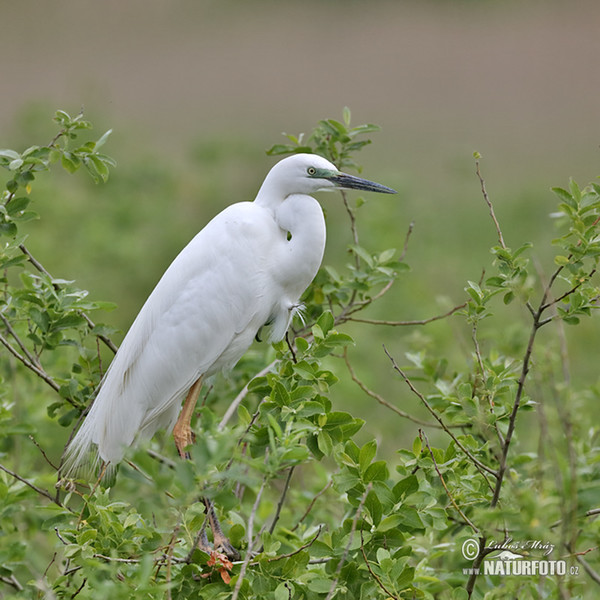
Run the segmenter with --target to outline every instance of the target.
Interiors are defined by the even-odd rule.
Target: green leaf
[[[374,490],[371,490],[368,494],[365,500],[365,505],[371,516],[374,525],[378,526],[381,521],[383,510],[382,505]]]
[[[362,476],[365,482],[376,481],[386,481],[389,475],[386,462],[382,460],[371,463]]]
[[[361,473],[363,474],[371,463],[376,454],[377,450],[377,443],[375,440],[371,440],[362,446],[359,455],[359,465]]]
[[[73,154],[69,152],[65,152],[62,154],[61,161],[62,167],[70,173],[74,173],[79,167],[81,163],[78,157]]]
[[[30,198],[24,196],[20,197],[13,198],[11,202],[6,206],[7,214],[13,216],[22,211],[26,209],[30,202]]]
[[[315,578],[310,581],[307,586],[310,591],[323,594],[328,593],[331,587],[333,582],[331,580],[322,578]]]
[[[20,158],[19,154],[13,150],[9,149],[0,149],[0,158],[4,158],[8,159],[12,161]]]
[[[419,457],[421,453],[422,447],[422,441],[418,435],[413,441],[412,450],[415,457]]]
[[[317,325],[319,326],[321,331],[326,335],[330,331],[334,325],[334,317],[330,311],[326,311],[322,313],[317,321]]]

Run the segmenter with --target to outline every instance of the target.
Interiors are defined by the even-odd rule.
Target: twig
[[[54,465],[38,442],[35,439],[32,435],[27,436],[34,444],[38,449],[48,464],[56,471],[58,471],[58,467]]]
[[[77,590],[72,594],[70,598],[72,599],[76,597],[83,589],[87,581],[87,578],[84,578],[81,584]]]
[[[248,393],[248,387],[251,380],[263,376],[270,372],[274,366],[278,361],[276,360],[272,362],[259,372],[255,374],[253,378],[247,383],[232,402],[224,415],[217,428],[218,431],[222,431],[237,409],[239,405]]]
[[[171,539],[169,543],[165,557],[166,561],[166,575],[165,579],[167,586],[167,599],[172,600],[171,587],[171,581],[172,561],[174,549],[175,544],[177,540],[177,535],[179,531],[180,525],[178,524],[173,531]]]
[[[372,319],[364,319],[348,316],[346,320],[351,321],[375,325],[396,326],[411,326],[426,325],[432,322],[446,318],[457,312],[465,307],[466,303],[454,307],[444,314],[434,316],[426,319],[418,320],[395,321]]]
[[[7,339],[0,333],[0,343],[5,346],[10,353],[16,358],[27,368],[34,372],[39,377],[49,385],[52,389],[58,393],[61,387],[54,381],[52,377],[48,374],[40,367],[39,367],[17,351]],[[75,407],[79,408],[77,404],[72,399],[67,397],[66,400]]]
[[[16,342],[19,347],[23,353],[31,363],[36,365],[41,369],[39,362],[35,356],[31,354],[27,348],[13,328],[9,320],[0,311],[0,318],[3,322],[7,330]]]
[[[292,476],[295,469],[295,466],[290,467],[282,493],[278,502],[275,514],[273,520],[269,529],[269,533],[272,534],[279,519],[280,515],[289,487]]]
[[[66,507],[58,500],[47,491],[38,487],[37,486],[6,467],[0,463],[0,469],[19,481],[23,483],[32,489],[39,494],[45,497],[53,503],[57,505],[62,508],[66,508],[72,512],[68,507]]]
[[[404,259],[406,255],[408,247],[409,240],[414,228],[415,223],[416,222],[412,221],[410,223],[406,234],[402,252],[400,256],[399,255],[399,260],[401,263]]]
[[[304,520],[308,516],[317,500],[330,488],[333,482],[333,479],[329,479],[327,483],[314,497],[309,504],[307,508],[304,513],[296,524],[291,530],[292,532],[296,530]]]
[[[473,522],[468,518],[455,501],[446,484],[441,472],[440,471],[431,448],[426,434],[423,430],[419,429],[419,437],[424,441],[433,462],[434,467],[450,501],[467,525],[477,534],[481,534],[479,528],[473,524]]]
[[[480,461],[460,442],[434,410],[421,392],[416,389],[408,377],[397,364],[395,360],[389,353],[384,345],[384,351],[392,363],[393,368],[400,374],[411,390],[422,402],[430,413],[438,422],[442,428],[453,440],[456,444],[471,461],[485,478],[486,482],[490,485],[483,471],[487,472],[495,477],[498,477],[498,473]]]
[[[497,233],[499,242],[502,248],[505,249],[507,248],[504,241],[502,232],[494,211],[493,206],[489,198],[486,188],[485,182],[481,174],[479,161],[478,158],[475,162],[476,166],[476,173],[479,179],[483,196],[487,204],[493,221],[496,228]]]
[[[382,590],[391,598],[398,600],[398,597],[396,596],[386,588],[378,576],[374,572],[371,568],[364,549],[364,544],[363,531],[361,527],[360,531],[361,541],[361,545],[360,547],[362,555],[368,570],[371,575]]]
[[[280,560],[289,558],[295,555],[309,547],[317,540],[323,528],[321,524],[316,533],[311,540],[295,550],[289,553],[269,558],[266,562],[275,562]]]
[[[349,553],[353,540],[354,535],[360,515],[368,494],[372,488],[372,481],[367,486],[359,504],[352,523],[349,535],[349,539],[342,556],[337,566],[334,579],[330,588],[328,595],[326,596],[326,600],[331,600],[331,599],[335,593],[341,571]]]
[[[23,587],[13,574],[9,575],[11,576],[0,576],[0,581],[15,588],[18,591],[23,591]]]
[[[47,276],[53,282],[53,278],[51,275],[45,268],[31,253],[24,244],[20,244],[19,248],[23,254],[25,254],[33,266],[41,273]],[[97,334],[97,337],[116,354],[118,348],[109,338],[101,334]],[[84,311],[78,310],[77,314],[83,318],[91,329],[95,328],[95,324]],[[59,289],[58,284],[53,284],[54,289]]]
[[[361,390],[370,397],[374,399],[379,403],[399,415],[400,417],[405,418],[417,424],[432,427],[440,428],[441,426],[436,423],[431,423],[423,421],[398,408],[386,400],[381,396],[367,387],[357,376],[347,356],[347,348],[344,349],[343,357],[352,380],[356,383]]]

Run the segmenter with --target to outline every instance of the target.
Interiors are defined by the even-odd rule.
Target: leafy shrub
[[[582,408],[598,398],[598,387],[577,388],[569,378],[565,325],[576,326],[596,312],[599,295],[596,270],[600,247],[600,186],[557,188],[559,233],[554,270],[547,279],[532,265],[530,244],[508,248],[476,161],[482,191],[498,235],[490,273],[466,284],[465,301],[443,314],[420,321],[377,321],[358,314],[382,298],[409,269],[404,261],[411,230],[401,251],[363,248],[359,236],[361,198],[352,203],[342,191],[352,237],[346,269],[324,266],[305,295],[305,320],[295,322],[287,341],[247,354],[228,380],[216,380],[196,414],[198,437],[190,461],[180,461],[162,436],[130,452],[112,488],[57,478],[62,447],[90,401],[105,369],[103,357],[116,350],[110,327],[92,321],[90,314],[111,306],[91,299],[73,283],[51,275],[29,248],[22,228],[37,215],[30,209],[31,194],[39,176],[59,162],[69,173],[84,167],[96,182],[105,182],[115,161],[100,152],[109,132],[96,141],[79,141],[91,126],[85,119],[58,111],[55,119],[60,130],[50,143],[20,152],[0,150],[0,163],[9,173],[1,196],[0,227],[2,381],[0,385],[0,577],[5,598],[228,598],[317,599],[517,597],[579,597],[598,582],[598,429]],[[354,343],[346,328],[359,321],[370,328],[427,326],[432,321],[453,318],[470,331],[470,346],[458,368],[429,348],[414,348],[402,358],[382,354],[399,381],[425,409],[428,419],[422,420],[371,390],[359,379],[345,349]],[[330,391],[341,376],[351,377],[360,391],[389,409],[390,418],[409,419],[418,431],[411,448],[398,448],[395,457],[379,456],[376,441],[355,442],[364,422],[331,406]],[[287,143],[274,145],[269,154],[315,151],[343,167],[359,169],[355,154],[370,142],[364,136],[378,129],[372,125],[352,127],[347,108],[342,121],[322,120],[310,136],[288,136]],[[244,557],[234,564],[218,553],[207,554],[196,547],[206,519],[200,496],[212,498],[221,513],[224,530]],[[507,561],[496,558],[507,549],[523,557],[512,561],[565,561],[565,575],[502,576]],[[504,327],[507,320],[519,323],[515,336]]]

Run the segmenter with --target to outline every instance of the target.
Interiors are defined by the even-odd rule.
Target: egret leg
[[[173,435],[178,452],[182,459],[190,459],[190,455],[185,449],[194,442],[194,436],[191,426],[191,421],[202,385],[202,376],[192,386],[187,395],[184,405],[173,430]],[[207,498],[202,498],[205,508],[209,524],[213,534],[213,549],[224,554],[232,560],[240,560],[240,554],[231,544],[223,532],[215,512],[213,503]],[[204,551],[211,552],[203,525],[198,542],[198,547]]]
[[[208,519],[213,535],[213,545],[215,550],[224,554],[233,561],[240,560],[241,557],[238,551],[233,546],[223,532],[215,512],[213,503],[207,498],[202,498]]]
[[[202,376],[192,386],[189,391],[180,414],[173,430],[173,435],[176,447],[181,458],[185,458],[189,459],[190,457],[185,448],[191,445],[194,440],[194,435],[191,428],[191,421],[202,385]]]

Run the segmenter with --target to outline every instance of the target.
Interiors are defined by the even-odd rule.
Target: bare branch
[[[405,418],[417,424],[433,427],[440,428],[440,424],[423,421],[398,408],[386,400],[381,396],[367,387],[357,376],[347,356],[347,349],[344,349],[343,357],[352,380],[355,382],[362,391],[382,405],[391,410],[403,418]]]
[[[73,512],[62,504],[58,499],[51,495],[48,491],[38,487],[37,486],[8,468],[1,464],[0,465],[0,469],[19,481],[23,483],[32,489],[38,494],[43,496],[49,500],[53,503],[56,504],[62,508],[66,508],[72,512]]]
[[[376,325],[397,326],[412,326],[425,325],[435,321],[445,319],[465,307],[466,303],[454,307],[445,313],[443,314],[420,320],[394,321],[371,319],[362,319],[349,316],[346,320],[356,322],[358,322]]]
[[[9,575],[11,576],[1,576],[0,579],[1,582],[6,584],[9,585],[14,588],[18,591],[23,591],[23,587],[13,574]]]
[[[426,434],[423,430],[419,429],[419,435],[423,441],[424,441],[433,462],[434,467],[450,501],[467,525],[477,534],[481,534],[479,529],[465,514],[455,501],[447,486],[443,477],[439,469]]]
[[[267,562],[275,562],[284,559],[289,558],[295,555],[309,547],[317,540],[323,528],[323,525],[320,525],[315,535],[309,541],[292,552],[282,555],[275,556],[268,559]]]
[[[476,173],[479,179],[483,196],[487,204],[493,221],[496,228],[497,233],[499,242],[502,248],[505,249],[507,248],[504,241],[502,232],[498,221],[495,214],[493,206],[489,198],[486,188],[485,182],[481,174],[479,160],[476,160]]]
[[[20,244],[19,248],[27,257],[33,266],[41,273],[45,275],[50,279],[53,280],[53,278],[49,272],[45,268],[31,253],[24,244]],[[109,338],[100,334],[96,336],[109,348],[116,354],[118,348]],[[78,310],[77,314],[84,318],[90,329],[94,329],[95,324],[84,311]],[[53,284],[54,289],[58,289],[59,285]]]
[[[399,258],[399,260],[401,263],[404,259],[406,255],[408,247],[409,240],[412,233],[415,225],[414,221],[411,221],[410,223],[406,234],[402,252]]]
[[[295,531],[304,520],[308,516],[317,500],[330,488],[333,482],[332,477],[328,482],[314,497],[309,504],[307,508],[302,516],[296,524],[290,531]]]
[[[381,580],[374,572],[371,568],[367,557],[364,548],[363,531],[361,527],[360,531],[361,541],[361,545],[360,547],[362,555],[368,570],[371,575],[382,590],[391,598],[398,600],[398,597],[393,594],[385,587]]]
[[[484,477],[489,486],[490,485],[484,473],[484,471],[498,478],[498,473],[477,459],[456,437],[431,406],[423,394],[416,389],[409,378],[397,364],[394,358],[390,354],[384,345],[384,351],[392,363],[393,368],[400,374],[411,390],[422,402],[430,413],[438,422],[444,431],[453,439],[456,444],[471,461]]]
[[[288,475],[286,479],[282,493],[278,502],[275,514],[273,520],[269,529],[269,533],[272,534],[279,519],[280,515],[287,493],[290,484],[291,478],[295,469],[295,466],[291,466],[288,471]]]
[[[243,388],[232,402],[224,415],[217,428],[218,432],[224,429],[228,422],[236,411],[238,407],[248,393],[248,388],[250,381],[258,377],[264,376],[271,371],[274,365],[279,361],[275,360],[268,365],[263,369],[257,373],[252,378]]]

